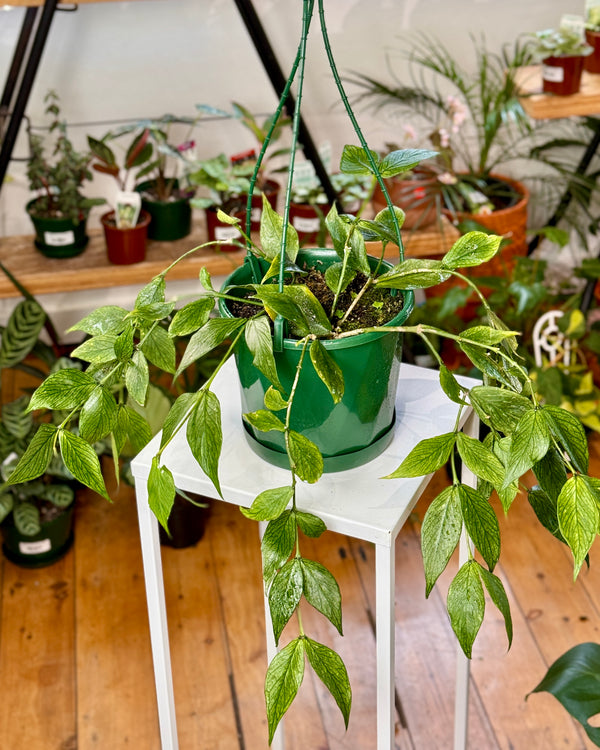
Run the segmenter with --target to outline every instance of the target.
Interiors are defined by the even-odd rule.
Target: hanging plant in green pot
[[[27,211],[35,228],[35,245],[44,255],[54,258],[72,257],[83,252],[89,239],[86,232],[86,224],[90,207],[105,203],[104,198],[88,198],[82,195],[81,189],[85,181],[93,179],[89,169],[90,155],[77,152],[68,137],[65,123],[61,121],[58,98],[55,92],[49,91],[45,98],[47,105],[46,114],[53,118],[48,130],[57,134],[51,158],[46,156],[47,145],[42,137],[29,131],[30,156],[27,168],[30,189],[39,195],[27,203]]]
[[[397,365],[389,351],[397,353],[403,333],[417,334],[439,364],[440,386],[461,412],[470,405],[490,429],[482,440],[463,435],[458,428],[417,444],[388,479],[426,475],[451,462],[452,483],[433,502],[423,522],[422,539],[427,596],[452,557],[464,530],[475,548],[450,585],[449,620],[468,657],[484,616],[486,590],[504,618],[508,640],[513,637],[509,600],[495,569],[500,555],[499,525],[489,499],[496,490],[507,513],[518,493],[520,477],[533,468],[546,502],[573,554],[577,573],[598,533],[600,517],[599,480],[588,476],[587,444],[580,421],[559,407],[539,403],[530,375],[516,353],[515,331],[508,330],[470,279],[462,271],[488,262],[497,252],[502,238],[475,231],[463,236],[440,260],[404,259],[401,232],[403,212],[390,203],[383,178],[404,174],[432,155],[429,151],[404,150],[379,157],[366,143],[346,97],[332,55],[324,17],[324,0],[318,0],[322,35],[333,75],[360,143],[344,147],[339,170],[370,179],[370,194],[378,182],[388,205],[371,220],[340,213],[334,205],[325,222],[335,257],[317,247],[300,253],[298,235],[288,221],[295,151],[292,147],[283,217],[264,200],[259,243],[250,238],[252,179],[245,220],[220,212],[218,218],[236,228],[247,248],[246,267],[219,291],[214,288],[207,270],[200,271],[201,294],[178,310],[165,296],[168,267],[140,291],[131,310],[109,305],[93,311],[74,327],[91,336],[74,354],[90,364],[85,371],[69,370],[51,375],[32,395],[31,409],[68,410],[66,419],[40,436],[36,452],[27,450],[10,478],[11,484],[34,480],[43,467],[38,451],[62,450],[70,420],[91,419],[111,441],[115,458],[140,425],[132,423],[121,391],[142,406],[150,388],[148,362],[169,373],[180,374],[219,345],[225,346],[214,371],[200,388],[181,393],[167,415],[148,479],[149,502],[161,525],[167,525],[176,492],[173,476],[162,455],[174,436],[184,430],[192,454],[220,495],[219,458],[222,442],[220,404],[212,386],[224,362],[236,353],[243,369],[253,360],[244,389],[251,392],[244,420],[252,439],[289,466],[289,481],[278,487],[264,487],[244,514],[267,525],[262,544],[264,577],[276,642],[285,629],[295,632],[268,667],[265,680],[269,741],[300,688],[307,660],[333,696],[347,725],[352,697],[348,672],[336,651],[310,638],[298,611],[303,598],[342,632],[341,594],[332,573],[302,553],[304,535],[319,537],[326,527],[320,517],[304,512],[296,500],[297,485],[318,483],[330,458],[352,457],[354,446],[329,447],[327,436],[315,435],[321,426],[304,423],[311,406],[303,390],[306,377],[310,394],[319,388],[324,396],[323,422],[339,407],[347,412],[351,425],[384,415],[382,408],[358,395],[355,408],[344,409],[345,392],[354,390],[347,364],[345,342],[385,345],[391,394]],[[486,311],[486,322],[457,332],[396,318],[409,313],[413,289],[433,287],[455,275],[471,287]],[[441,362],[434,340],[451,338],[484,376],[482,384],[466,389]],[[84,439],[62,454],[78,480],[106,495],[99,463],[94,462]],[[301,101],[307,38],[315,7],[314,0],[304,0],[302,34],[292,71],[279,104],[283,106],[297,73],[297,101]],[[476,490],[459,481],[454,450],[480,480]],[[389,412],[364,441],[377,451],[389,428]],[[401,261],[390,268],[382,260],[388,243],[397,246]],[[379,312],[392,308],[378,320],[361,318],[360,306]],[[381,242],[381,254],[369,259],[364,240]],[[180,359],[175,343],[178,337],[190,337]],[[299,107],[293,122],[293,138],[298,139]],[[223,316],[211,317],[216,300]],[[365,392],[373,387],[372,380],[364,380]]]

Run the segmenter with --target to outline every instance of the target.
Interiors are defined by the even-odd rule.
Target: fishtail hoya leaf
[[[491,599],[504,618],[509,650],[512,643],[513,633],[513,627],[509,601],[505,590],[501,580],[496,576],[479,565],[479,573]]]
[[[80,346],[76,347],[71,354],[72,358],[77,358],[94,364],[101,365],[114,361],[116,358],[115,349],[116,335],[111,333],[109,334],[99,334],[92,337],[83,342]]]
[[[30,411],[42,408],[57,410],[69,410],[81,406],[91,394],[96,387],[96,380],[89,374],[77,369],[64,369],[51,374],[45,379],[32,395],[29,406]]]
[[[276,572],[288,559],[292,553],[296,540],[296,521],[294,515],[291,511],[285,511],[277,518],[268,523],[262,539],[261,546],[263,565],[263,578],[268,585]]]
[[[278,390],[283,390],[277,371],[273,350],[273,342],[270,325],[267,316],[264,315],[257,318],[249,320],[246,325],[244,333],[247,346],[253,357],[253,364]]]
[[[202,286],[208,291],[214,291],[212,283],[210,274],[206,268],[202,267],[199,274],[199,279]]]
[[[378,166],[381,175],[384,179],[404,173],[411,170],[423,161],[438,155],[438,152],[425,149],[399,149],[389,153],[382,158]]]
[[[267,432],[273,430],[280,432],[285,432],[285,424],[274,414],[267,410],[258,410],[254,412],[243,414],[243,418],[256,429],[262,432]]]
[[[491,571],[493,570],[499,558],[500,552],[500,533],[498,521],[495,513],[488,500],[476,490],[461,483],[457,488],[461,504],[462,517],[468,534],[475,546],[479,551]]]
[[[547,423],[542,410],[538,409],[524,412],[511,436],[511,446],[506,461],[506,471],[502,488],[506,488],[515,480],[519,478],[545,456],[550,446],[550,434]]]
[[[266,490],[260,493],[254,500],[249,508],[240,508],[243,515],[254,520],[261,521],[273,520],[279,517],[283,512],[291,501],[293,496],[294,490],[292,486],[286,486]]]
[[[475,386],[470,391],[470,400],[478,416],[485,424],[502,433],[510,435],[516,428],[522,416],[528,411],[533,411],[533,406],[530,400],[526,397],[502,388],[491,386]]]
[[[236,226],[241,223],[239,218],[235,216],[231,216],[222,210],[223,209],[217,208],[217,219],[222,223],[232,226]]]
[[[353,226],[340,217],[334,204],[328,213],[325,222],[333,242],[334,249],[342,261],[345,259],[348,267],[362,272],[369,277],[370,269],[364,239],[360,232],[353,228]]]
[[[315,515],[299,511],[295,511],[296,522],[302,533],[311,538],[318,538],[327,528],[323,520]]]
[[[468,403],[462,398],[463,389],[453,374],[448,369],[445,365],[440,365],[439,376],[440,384],[444,392],[449,399],[456,403],[463,404]]]
[[[306,599],[314,608],[322,614],[335,626],[339,633],[343,636],[342,623],[341,594],[338,584],[334,577],[324,566],[317,562],[300,558],[300,562],[303,573],[303,592]]]
[[[152,279],[150,283],[141,289],[137,296],[135,304],[135,308],[142,308],[155,303],[165,303],[165,297],[166,283],[163,275],[160,275]]]
[[[494,257],[498,250],[502,241],[502,237],[497,236],[478,231],[472,231],[460,237],[442,259],[442,264],[447,268],[453,269],[478,266]]]
[[[585,474],[588,470],[589,464],[589,454],[587,438],[583,426],[578,418],[560,407],[544,404],[541,408],[551,432],[567,453],[578,471]]]
[[[62,458],[66,467],[78,481],[108,500],[110,499],[105,486],[98,457],[94,449],[81,437],[65,429],[59,429],[59,443]]]
[[[318,339],[314,339],[310,345],[310,357],[314,368],[317,374],[328,390],[335,404],[340,402],[344,393],[344,380],[342,370],[323,345]]]
[[[9,318],[2,334],[0,345],[0,368],[11,367],[20,362],[30,353],[37,341],[44,324],[46,317],[45,311],[35,300],[26,299],[20,301],[14,309]]]
[[[176,356],[175,343],[166,330],[161,325],[156,325],[144,336],[140,347],[147,360],[165,372],[175,374]]]
[[[174,481],[172,474],[168,468],[164,466],[160,466],[160,460],[158,456],[154,456],[152,461],[148,479],[148,494],[149,506],[163,528],[169,533],[168,521],[174,502],[176,491]]]
[[[369,175],[374,174],[371,160],[379,167],[380,160],[379,156],[376,152],[369,149],[368,152],[370,155],[371,161],[367,155],[367,151],[362,147],[348,144],[344,146],[340,162],[340,171],[347,174],[362,175]]]
[[[463,339],[488,346],[494,346],[506,339],[519,334],[517,331],[501,330],[486,326],[481,325],[469,328],[462,332],[461,339]]]
[[[221,410],[219,401],[216,395],[209,390],[201,390],[198,395],[198,399],[187,422],[186,437],[192,453],[199,465],[212,482],[220,496],[222,496],[218,474],[218,464],[222,446]]]
[[[309,638],[305,638],[305,648],[308,659],[313,669],[332,695],[342,714],[347,729],[350,715],[352,699],[352,692],[346,668],[340,656],[330,648]]]
[[[125,320],[129,312],[123,308],[116,306],[110,305],[101,307],[97,309],[69,328],[67,332],[82,331],[92,336],[96,336],[104,334],[118,335],[125,327]]]
[[[266,674],[264,691],[265,695],[269,733],[269,744],[272,744],[273,737],[279,723],[293,701],[303,680],[305,663],[304,657],[306,640],[301,636],[292,641],[275,656],[270,663]]]
[[[500,460],[486,447],[478,440],[459,432],[456,437],[456,443],[460,457],[471,471],[477,476],[497,487],[501,487],[504,476],[504,467]]]
[[[451,273],[443,267],[441,261],[417,258],[407,258],[390,270],[378,277],[374,281],[375,286],[405,290],[411,290],[432,287],[450,278]]]
[[[563,543],[567,544],[559,529],[557,510],[557,498],[553,499],[540,487],[536,487],[527,489],[527,498],[539,522],[545,528],[556,538]]]
[[[575,580],[583,563],[597,535],[600,521],[600,511],[598,503],[597,492],[592,491],[588,482],[580,475],[575,474],[567,480],[560,493],[557,502],[557,513],[560,531],[572,551],[574,562],[574,578]]]
[[[272,260],[280,255],[283,236],[283,218],[274,211],[264,193],[263,194],[263,209],[261,214],[260,227],[259,231],[261,244],[264,255],[268,260]],[[288,223],[286,235],[286,242],[285,253],[287,258],[292,261],[295,261],[299,250],[299,238],[296,230],[292,225]]]
[[[11,485],[23,483],[37,478],[45,473],[52,458],[58,430],[54,424],[42,423],[29,443],[25,452],[21,457],[15,469],[6,482]]]
[[[289,285],[284,288],[284,295],[292,299],[302,313],[306,326],[307,333],[319,336],[324,336],[331,332],[331,324],[322,306],[311,290],[307,286],[298,284],[296,285]]]
[[[80,415],[80,434],[82,438],[90,443],[94,443],[102,439],[112,431],[116,421],[118,409],[115,399],[109,389],[102,385],[98,385],[83,404]]]
[[[459,570],[449,587],[447,597],[447,607],[452,628],[467,658],[471,658],[473,644],[483,621],[485,610],[485,598],[480,576],[478,563],[474,560],[468,560]]]
[[[149,383],[149,371],[147,362],[143,353],[138,349],[134,354],[125,371],[125,382],[129,395],[138,403],[143,406],[146,400],[146,396]]]
[[[286,562],[276,575],[269,590],[268,599],[275,641],[277,645],[283,630],[299,604],[303,591],[303,570],[300,558],[293,558]]]
[[[460,497],[457,486],[451,486],[444,489],[434,500],[426,511],[421,530],[421,545],[424,564],[426,585],[426,598],[429,596],[437,580],[446,567],[459,542],[463,523]]]
[[[270,385],[265,394],[264,403],[266,408],[272,411],[279,411],[287,408],[289,402],[285,399],[283,397],[280,392],[271,386]]]
[[[564,461],[561,455],[555,448],[551,448],[543,458],[533,466],[533,470],[536,477],[542,490],[553,502],[555,506],[561,490],[567,480],[567,474]]]
[[[152,438],[152,432],[150,427],[145,418],[129,406],[125,406],[126,424],[125,426],[128,439],[135,454],[140,452]]]
[[[292,469],[302,481],[309,483],[314,483],[318,481],[323,472],[323,457],[316,445],[303,435],[291,429],[288,434],[288,455],[290,460],[290,464]]]
[[[343,292],[356,276],[356,271],[348,266],[344,269],[343,263],[337,262],[327,267],[324,275],[327,286],[335,293],[339,288],[340,292]]]
[[[167,444],[181,425],[198,398],[196,394],[187,392],[180,395],[173,404],[165,420],[161,435],[161,449]]]
[[[451,432],[420,441],[411,451],[396,470],[384,478],[388,479],[414,477],[430,474],[446,464],[454,447],[457,433]]]
[[[405,212],[397,206],[393,206],[393,212],[387,207],[376,214],[374,221],[370,223],[371,229],[377,233],[381,241],[390,242],[398,246],[398,237],[393,217],[395,216],[399,229],[401,229],[405,220]]]
[[[189,341],[178,369],[176,375],[180,375],[190,364],[209,353],[216,347],[234,335],[242,328],[246,325],[246,320],[235,318],[210,318],[202,328],[192,335]]]

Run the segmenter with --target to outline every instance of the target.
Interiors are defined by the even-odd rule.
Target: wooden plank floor
[[[50,567],[30,572],[2,562],[0,645],[0,744],[2,750],[157,750],[160,746],[135,503],[131,489],[120,488],[111,505],[91,493],[83,493],[77,506],[76,543],[65,559]],[[266,657],[263,636],[264,621],[257,528],[230,505],[214,503],[204,539],[195,547],[184,550],[162,549],[181,750],[267,750],[262,686]],[[506,557],[501,572],[512,604],[515,627],[514,645],[508,655],[501,617],[490,608],[473,654],[471,686],[469,740],[470,750],[553,750],[593,748],[583,733],[549,695],[524,697],[543,675],[548,664],[570,646],[586,640],[600,641],[600,572],[594,566],[573,585],[569,555],[559,543],[537,529],[525,499],[521,497],[502,526]],[[320,541],[304,543],[304,552],[327,564],[340,582],[344,604],[344,639],[312,611],[303,612],[307,634],[337,647],[349,668],[355,702],[347,734],[332,699],[308,670],[298,699],[286,718],[287,750],[375,750],[374,552],[372,546],[328,532]],[[449,576],[426,602],[418,536],[419,521],[433,496],[428,490],[397,542],[397,749],[402,750],[451,750],[452,740],[455,644],[444,610],[443,597]],[[595,440],[592,463],[598,473],[600,462]],[[446,481],[441,472],[432,481],[432,488]]]

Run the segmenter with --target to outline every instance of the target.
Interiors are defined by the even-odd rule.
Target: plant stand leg
[[[267,663],[270,664],[271,660],[274,658],[278,651],[275,641],[268,599],[266,590],[264,590],[265,631],[267,654]],[[274,735],[270,750],[285,750],[284,727],[284,718],[282,718]],[[259,524],[259,533],[261,541],[267,526],[267,522],[260,521]]]
[[[147,482],[136,478],[136,497],[145,582],[156,690],[161,743],[162,750],[178,750],[178,741],[168,632],[160,545],[157,520],[150,509],[148,502]]]
[[[394,705],[395,683],[394,671],[395,663],[395,537],[391,546],[376,544],[376,640],[377,662],[377,750],[394,750],[395,709]]]
[[[469,694],[470,662],[458,644],[457,649],[457,655],[455,695],[454,746],[454,750],[466,750],[468,739],[468,710]],[[471,542],[463,529],[459,546],[459,568],[468,560],[471,549]],[[472,412],[463,429],[464,434],[470,437],[478,438],[480,425],[478,417]],[[476,477],[463,462],[461,473],[461,481],[468,486],[476,487]]]

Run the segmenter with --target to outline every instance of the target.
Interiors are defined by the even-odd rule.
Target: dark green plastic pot
[[[395,418],[395,401],[402,347],[402,334],[378,332],[358,335],[339,340],[322,340],[323,344],[342,370],[345,383],[344,397],[335,405],[328,390],[316,374],[307,355],[299,380],[291,416],[291,428],[303,434],[317,445],[324,458],[325,471],[338,471],[356,467],[371,460],[385,450],[392,438]],[[241,387],[242,413],[264,409],[264,395],[270,384],[252,364],[252,355],[244,342],[240,342],[235,353]],[[252,448],[265,459],[279,466],[288,467],[283,433],[273,431],[266,433],[257,431],[244,422],[247,437]],[[300,350],[295,339],[284,339],[284,351],[275,354],[277,368],[283,387],[289,392],[300,356]],[[298,265],[324,269],[340,259],[333,250],[325,249],[300,250],[297,261]],[[249,264],[244,264],[227,278],[223,288],[252,283]],[[386,324],[390,326],[402,325],[411,313],[414,302],[413,291],[404,292],[404,306],[400,314]],[[224,300],[219,300],[221,316],[233,317]],[[379,261],[371,257],[372,268]]]
[[[33,536],[26,536],[21,534],[14,525],[11,514],[1,525],[3,540],[3,552],[6,558],[17,565],[27,568],[35,568],[47,566],[55,562],[64,556],[70,548],[73,542],[73,523],[74,505],[71,505],[53,520],[43,523],[41,531]]]
[[[86,216],[78,224],[67,218],[60,218],[42,217],[35,215],[36,198],[27,204],[26,208],[34,226],[35,232],[34,244],[39,251],[47,257],[54,258],[67,258],[76,256],[83,252],[89,240],[86,231]]]
[[[147,193],[152,191],[155,181],[147,181],[136,186],[135,190],[142,195],[142,208],[150,214],[151,220],[148,229],[148,238],[157,241],[173,241],[187,236],[191,231],[191,207],[188,198],[177,198],[167,201],[160,201],[149,198]],[[178,182],[174,181],[175,194],[177,195]]]

